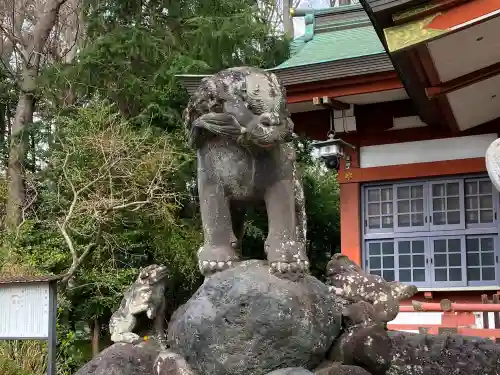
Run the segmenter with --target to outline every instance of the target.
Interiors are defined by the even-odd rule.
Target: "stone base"
[[[500,375],[500,345],[486,339],[456,335],[431,335],[396,332],[388,332],[391,339],[391,351],[390,366],[386,375],[452,375]]]
[[[104,350],[78,371],[75,375],[153,375],[153,365],[159,353],[159,347],[153,342],[146,342],[137,345],[121,343],[114,344]]]
[[[306,275],[296,282],[277,277],[270,273],[269,267],[262,261],[251,260],[240,263],[233,268],[218,273],[208,278],[187,303],[174,313],[168,332],[168,343],[171,349],[183,356],[195,372],[206,375],[263,375],[278,368],[291,367],[300,367],[312,369],[322,362],[334,340],[340,333],[340,314],[344,301],[330,293],[327,286],[312,276]]]

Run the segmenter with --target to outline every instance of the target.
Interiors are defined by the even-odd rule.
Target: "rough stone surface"
[[[317,368],[313,371],[315,375],[371,375],[369,372],[361,367],[348,365],[344,365],[340,363],[327,361],[323,363]]]
[[[498,191],[500,191],[500,138],[493,141],[486,151],[485,159],[486,167],[490,178],[493,184]]]
[[[500,374],[500,345],[486,339],[456,335],[429,335],[398,332],[388,332],[392,342],[391,351],[391,365],[386,375],[494,375]]]
[[[342,254],[334,254],[327,265],[326,275],[328,284],[331,285],[331,291],[340,296],[353,302],[365,301],[373,305],[376,315],[375,319],[382,322],[388,322],[396,318],[399,312],[399,303],[401,300],[411,298],[418,290],[415,286],[402,284],[398,282],[388,282],[379,276],[366,273],[355,263],[346,256]]]
[[[155,362],[153,367],[154,371],[154,375],[194,375],[194,373],[183,357],[176,353],[168,350],[162,350],[159,354]]]
[[[362,367],[373,375],[384,375],[389,367],[391,358],[390,354],[392,342],[382,324],[365,327],[356,327],[346,331],[336,340],[329,353],[328,359],[347,365],[353,365]]]
[[[136,345],[123,343],[118,343],[111,346],[102,351],[99,355],[94,358],[78,371],[75,375],[148,375],[152,374],[154,362],[158,354],[158,349],[157,345],[151,342]]]
[[[228,375],[237,374],[256,375],[265,374],[278,368],[289,367],[301,367],[312,369],[322,361],[340,330],[340,314],[344,301],[328,292],[328,287],[313,277],[306,274],[299,282],[294,282],[274,276],[264,262],[252,260],[240,263],[233,268],[215,274],[206,280],[193,297],[174,314],[168,330],[168,343],[171,349],[183,356],[195,372],[206,375]]]
[[[266,375],[312,375],[314,374],[310,371],[306,369],[299,367],[288,367],[290,368],[285,368],[276,370],[269,373]]]

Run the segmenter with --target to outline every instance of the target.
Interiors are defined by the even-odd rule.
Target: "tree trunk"
[[[100,325],[98,319],[94,319],[94,320],[91,325],[92,325],[92,353],[93,357],[97,356],[97,355],[100,351]]]
[[[283,22],[284,32],[287,38],[293,39],[294,35],[294,29],[293,20],[291,16],[291,14],[292,0],[282,0],[283,8]]]
[[[36,88],[36,81],[44,48],[50,33],[57,19],[60,8],[67,0],[48,0],[39,4],[36,9],[35,17],[37,21],[33,32],[33,36],[28,45],[18,47],[23,49],[22,53],[23,65],[19,84],[20,92],[11,131],[11,137],[8,162],[8,190],[6,210],[6,229],[10,232],[15,231],[21,222],[25,195],[24,176],[24,166],[27,148],[26,125],[32,122],[34,109],[34,96]]]
[[[8,156],[9,152],[8,152],[10,145],[7,144],[8,140],[10,140],[12,127],[12,109],[9,105],[6,108],[6,135],[5,148],[3,156],[3,162],[5,167],[9,166],[8,165]],[[6,171],[5,177],[7,177],[8,172]]]
[[[7,150],[7,145],[5,144],[6,140],[7,128],[6,124],[7,120],[7,108],[8,104],[0,104],[0,146],[2,150],[1,155],[2,161],[1,159],[0,164],[3,162],[4,158],[3,159],[4,151],[6,148]],[[3,164],[2,167],[4,167]]]
[[[27,138],[25,133],[26,125],[32,122],[33,118],[33,112],[35,81],[37,72],[34,68],[25,67],[23,72],[22,79],[20,86],[20,94],[17,105],[14,120],[12,125],[10,143],[8,163],[8,192],[6,210],[6,220],[5,224],[6,228],[9,232],[15,231],[22,220],[22,213],[25,195],[24,176],[24,165],[26,149],[26,142]]]
[[[31,132],[31,150],[32,156],[31,154],[32,160],[31,159],[32,165],[32,171],[35,172],[36,172],[36,164],[37,160],[36,155],[37,155],[36,150],[36,136],[34,132]]]

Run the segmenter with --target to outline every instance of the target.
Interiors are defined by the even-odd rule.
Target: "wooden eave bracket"
[[[330,124],[333,128],[330,128],[337,133],[343,133],[356,131],[356,119],[354,115],[354,106],[350,104],[341,102],[334,99],[332,99],[327,96],[321,97],[313,97],[313,104],[316,106],[320,106],[331,111]]]
[[[347,110],[350,108],[350,104],[339,101],[331,98],[327,96],[322,96],[324,97],[313,97],[313,104],[316,106],[320,106],[324,107],[328,109],[339,110]]]

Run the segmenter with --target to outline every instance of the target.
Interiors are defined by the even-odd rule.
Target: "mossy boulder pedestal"
[[[182,355],[196,373],[206,375],[258,375],[267,373],[280,368],[299,367],[313,369],[323,360],[336,337],[340,334],[341,322],[342,300],[330,293],[327,286],[312,276],[306,274],[296,282],[280,278],[269,272],[269,267],[262,261],[252,260],[239,263],[233,268],[217,273],[206,280],[190,300],[175,312],[168,329],[168,344],[172,350]]]

